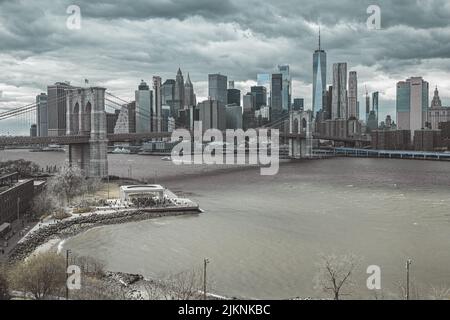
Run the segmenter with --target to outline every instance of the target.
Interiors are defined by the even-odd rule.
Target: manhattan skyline
[[[371,1],[346,1],[330,4],[325,1],[317,1],[313,4],[302,1],[284,1],[273,3],[266,1],[240,3],[232,0],[215,3],[208,1],[138,1],[124,6],[109,0],[102,1],[94,6],[86,1],[79,1],[82,20],[80,30],[69,30],[66,26],[68,1],[45,1],[41,0],[25,5],[11,1],[1,1],[0,6],[0,39],[2,43],[0,65],[3,71],[0,76],[0,108],[7,109],[33,102],[37,94],[46,91],[46,86],[57,81],[70,81],[74,85],[83,85],[84,79],[90,79],[90,85],[101,85],[131,101],[141,78],[150,84],[153,75],[161,76],[163,80],[174,79],[178,68],[190,76],[199,102],[208,97],[208,74],[220,73],[235,81],[235,87],[245,92],[255,85],[257,73],[277,73],[277,65],[288,64],[292,78],[292,98],[304,97],[306,109],[312,108],[312,56],[317,47],[318,30],[320,26],[322,47],[327,53],[327,85],[332,84],[332,64],[338,62],[347,62],[349,71],[358,71],[358,101],[364,101],[365,85],[369,92],[380,91],[380,121],[389,113],[395,118],[395,97],[396,83],[411,76],[421,76],[434,88],[437,84],[444,106],[450,102],[450,80],[447,73],[450,69],[450,23],[446,17],[450,10],[450,5],[444,1],[380,1],[381,15],[381,30],[369,30],[365,22],[370,15],[365,12]]]

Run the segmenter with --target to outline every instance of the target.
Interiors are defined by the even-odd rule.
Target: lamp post
[[[204,266],[203,283],[203,297],[205,301],[207,299],[206,288],[206,280],[207,264],[210,262],[209,259],[205,258],[204,261]]]
[[[68,248],[66,251],[66,271],[65,269],[66,273],[66,300],[70,299],[69,298],[69,289],[67,281],[68,281],[68,275],[67,271],[69,266],[69,255],[71,251]]]
[[[110,181],[110,177],[108,172],[107,181],[107,196],[108,200],[110,197],[110,185],[109,187]]]
[[[406,300],[409,300],[410,296],[410,292],[409,294],[410,288],[410,283],[409,285],[410,277],[410,266],[412,262],[411,258],[406,261]]]

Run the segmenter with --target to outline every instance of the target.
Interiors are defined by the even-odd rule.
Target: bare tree
[[[59,207],[59,202],[57,198],[46,189],[42,192],[35,196],[33,200],[33,212],[36,217],[44,216],[48,215]]]
[[[84,275],[82,277],[82,285],[80,290],[75,290],[71,291],[70,295],[70,299],[75,300],[128,300],[127,291],[122,286],[118,285],[113,285],[105,283],[102,279],[95,277]]]
[[[65,261],[63,257],[53,252],[46,252],[40,254],[34,255],[16,265],[10,273],[10,278],[13,288],[22,291],[24,294],[31,293],[35,299],[41,300],[53,295],[57,295],[61,293],[61,291],[65,284],[66,272],[65,265]]]
[[[334,300],[339,300],[341,296],[350,295],[350,289],[354,284],[351,277],[352,277],[353,273],[358,266],[359,260],[355,255],[349,254],[338,256],[334,254],[330,255],[322,255],[320,261],[317,265],[319,270],[315,278],[316,288],[332,294]]]
[[[198,299],[199,295],[202,285],[202,280],[201,273],[194,269],[190,272],[181,272],[177,274],[172,275],[166,280],[169,291],[169,298],[176,300],[185,300]]]
[[[142,289],[145,295],[144,299],[154,300],[158,299],[167,300],[189,300],[198,299],[201,297],[202,279],[201,272],[194,269],[191,272],[187,271],[169,275],[158,281],[148,281],[143,285]]]
[[[86,180],[81,171],[79,167],[75,166],[66,166],[61,169],[56,175],[49,180],[47,187],[49,192],[57,196],[61,203],[71,202],[74,197],[85,193],[87,188],[87,184]]]
[[[448,287],[443,286],[437,287],[431,286],[430,291],[429,298],[432,300],[449,300],[450,298],[450,288]]]
[[[102,182],[100,178],[90,178],[86,180],[86,192],[93,193],[99,190],[102,186]]]
[[[100,278],[104,276],[105,272],[105,267],[104,263],[97,259],[89,256],[79,256],[72,253],[70,256],[69,264],[74,265],[79,267],[83,275],[86,275],[93,278]]]
[[[420,299],[420,292],[419,287],[414,279],[411,279],[409,285],[409,299],[413,300],[417,300]],[[403,281],[397,281],[396,284],[400,293],[399,292],[400,298],[401,299],[406,299],[407,293],[406,284],[403,283]]]

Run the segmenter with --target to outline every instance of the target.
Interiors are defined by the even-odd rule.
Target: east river
[[[320,254],[354,253],[362,259],[354,278],[353,298],[371,298],[375,295],[366,288],[366,266],[377,265],[381,268],[382,297],[387,298],[400,296],[399,284],[405,283],[405,260],[412,258],[411,277],[415,287],[423,299],[428,297],[431,287],[450,287],[450,164],[446,162],[403,160],[341,158],[283,163],[278,174],[274,176],[261,176],[258,168],[239,169],[194,165],[175,165],[158,157],[133,155],[109,155],[110,174],[145,179],[159,183],[198,202],[205,213],[196,216],[167,218],[95,228],[67,240],[63,246],[81,255],[93,256],[103,260],[109,270],[143,274],[148,277],[156,278],[201,267],[205,256],[211,261],[208,267],[209,287],[217,294],[247,298],[267,298],[318,297],[322,294],[315,289],[313,279],[317,271],[316,263]],[[32,153],[25,150],[0,151],[0,160],[25,158],[44,166],[51,164],[63,165],[65,153]]]

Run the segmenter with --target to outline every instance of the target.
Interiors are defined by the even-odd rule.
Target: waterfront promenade
[[[338,147],[340,148],[324,149],[318,149],[314,150],[314,154],[322,155],[352,157],[382,158],[403,159],[426,160],[450,161],[450,152],[447,153],[443,152],[427,152],[423,151],[403,150],[387,150],[365,149],[352,148]]]

